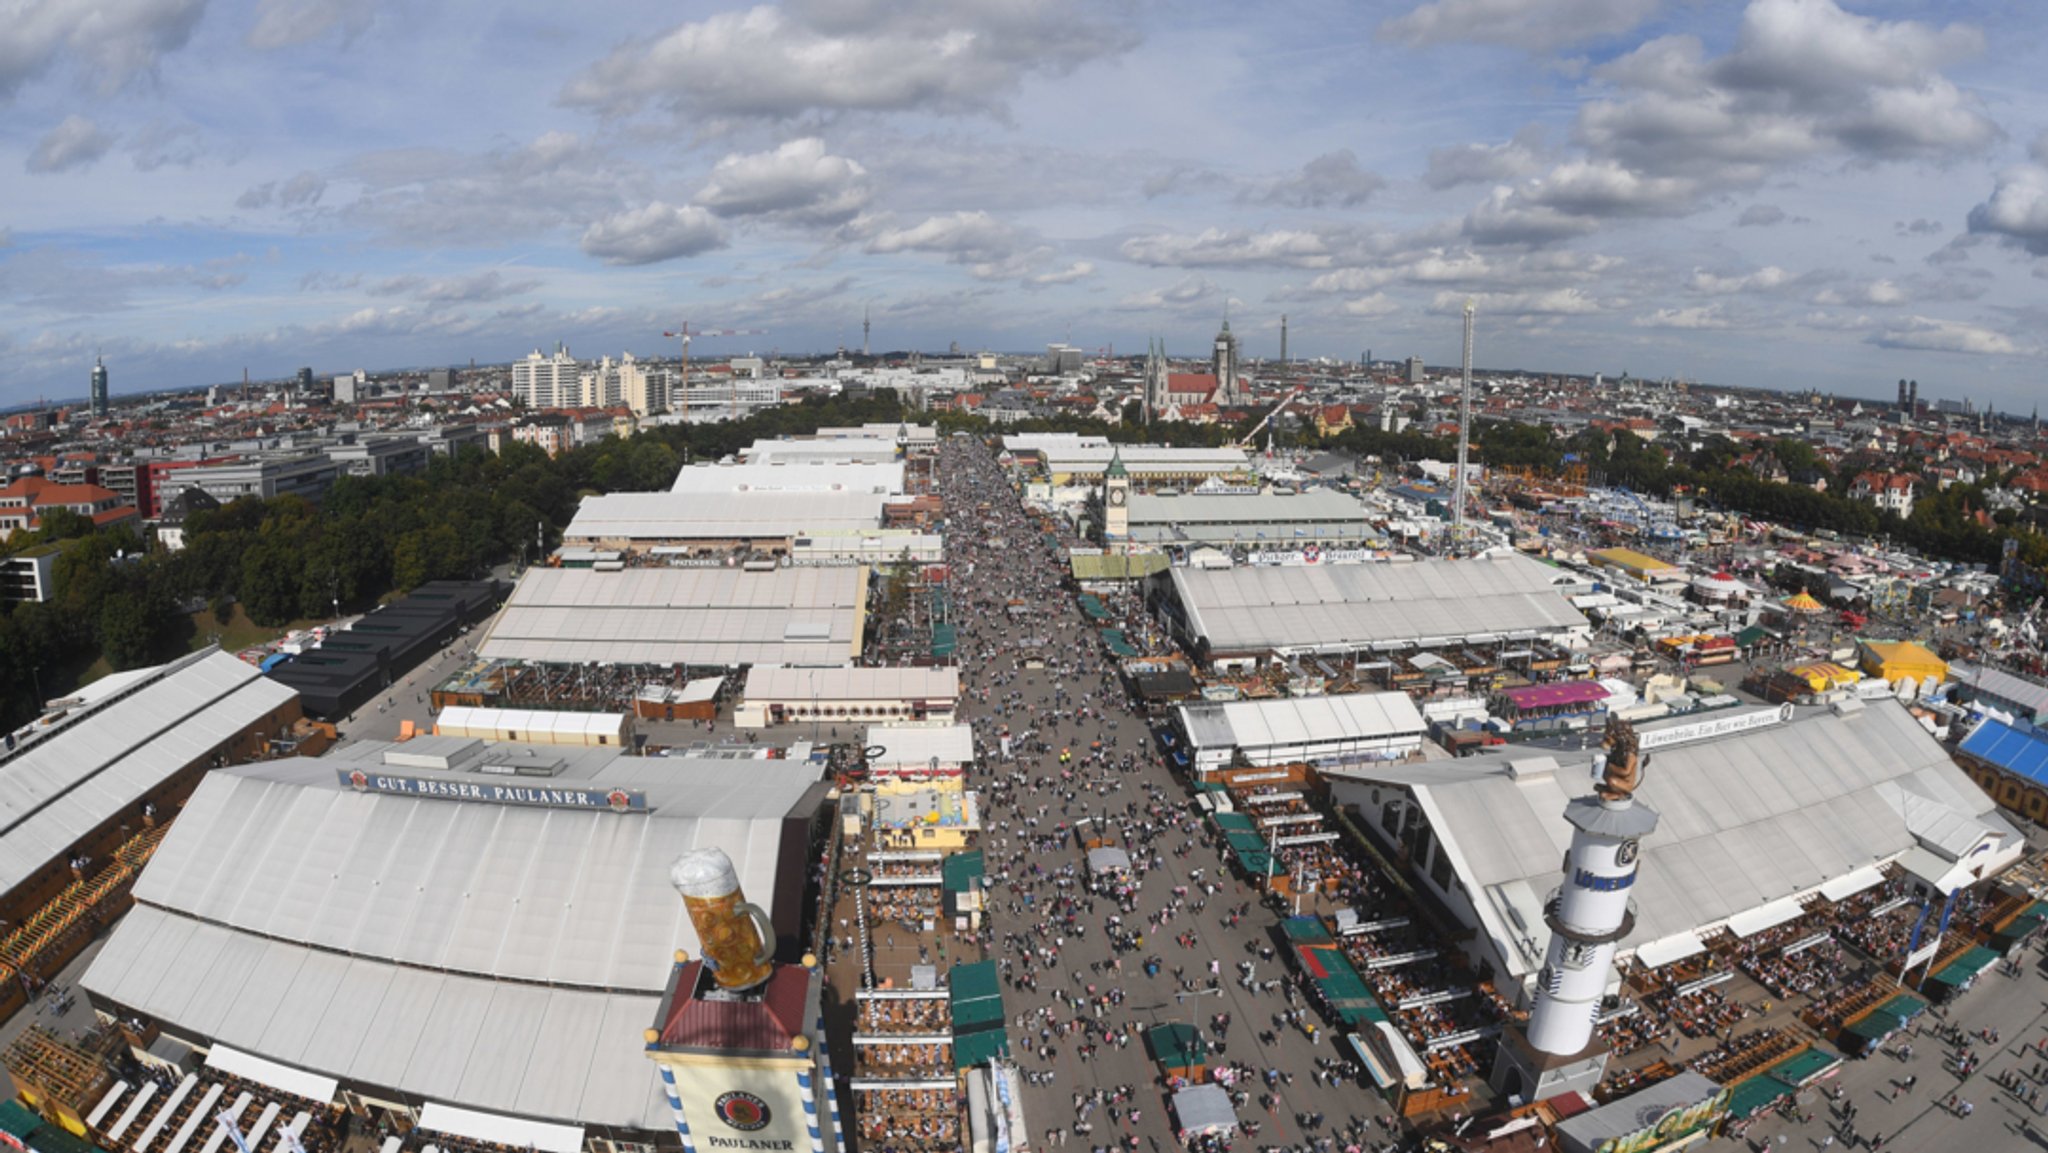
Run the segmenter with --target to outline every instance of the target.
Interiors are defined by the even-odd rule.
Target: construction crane
[[[1253,446],[1258,434],[1280,415],[1291,403],[1301,397],[1307,390],[1303,387],[1297,387],[1284,396],[1276,406],[1237,442],[1235,447],[1241,450],[1249,449]]]
[[[681,343],[681,364],[679,380],[680,387],[686,391],[688,386],[689,354],[691,339],[699,337],[716,337],[746,335],[765,335],[767,330],[725,328],[692,330],[688,321],[684,321],[677,330],[664,331],[663,336],[669,338],[679,338]],[[730,385],[731,399],[729,414],[732,419],[738,419],[738,390],[736,383]]]

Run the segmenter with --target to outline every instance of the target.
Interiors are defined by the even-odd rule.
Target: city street
[[[1323,1126],[1308,1135],[1343,1146],[1340,1132],[1355,1121],[1370,1148],[1391,1143],[1390,1109],[1311,1009],[1319,1037],[1278,1020],[1306,1002],[1241,986],[1238,964],[1251,959],[1260,985],[1289,975],[1274,934],[1280,915],[1237,880],[1197,820],[1188,790],[1163,765],[1142,718],[1131,712],[1103,647],[1062,585],[1068,540],[1048,545],[982,444],[955,439],[945,444],[941,480],[951,518],[947,539],[954,621],[960,628],[966,716],[974,726],[980,757],[970,783],[982,794],[993,956],[1003,965],[1014,1055],[1023,1071],[1045,1079],[1026,1092],[1031,1138],[1089,1147],[1141,1141],[1154,1150],[1177,1144],[1164,1103],[1169,1092],[1144,1047],[1143,1031],[1156,1025],[1191,1024],[1203,1030],[1223,1061],[1248,1068],[1250,1104],[1238,1113],[1261,1131],[1238,1139],[1239,1148],[1302,1143],[1301,1114],[1321,1114]],[[1120,913],[1115,899],[1085,891],[1085,854],[1072,830],[1085,817],[1121,830],[1143,882],[1121,927],[1143,935],[1143,945],[1117,954],[1105,924]],[[1041,636],[1049,658],[1046,669],[1020,668],[1018,642]],[[1087,1120],[1078,1120],[1076,1096],[1130,1090],[1121,1106],[1085,1104]],[[997,755],[1005,727],[1019,756],[1006,762]],[[1021,623],[1004,613],[1013,599],[1033,607]],[[1269,1107],[1261,1105],[1268,1070],[1280,1076]],[[1341,1071],[1335,1082],[1317,1080],[1321,1065]],[[1211,1026],[1218,1014],[1231,1019],[1222,1039]],[[1147,977],[1141,961],[1159,957],[1159,974]],[[983,501],[991,508],[985,517],[966,513]],[[1249,907],[1233,928],[1228,914]]]

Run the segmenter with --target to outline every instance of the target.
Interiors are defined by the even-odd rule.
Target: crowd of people
[[[1009,746],[1009,757],[987,755],[969,774],[981,801],[989,912],[1000,928],[987,943],[1007,994],[1021,1005],[1011,1021],[1010,1047],[1028,1085],[1055,1085],[1112,1049],[1142,1048],[1147,1030],[1165,1023],[1157,1006],[1224,992],[1224,963],[1214,943],[1261,899],[1261,880],[1225,871],[1222,839],[1199,820],[1184,786],[1165,773],[1165,762],[1094,624],[1081,620],[1055,527],[1027,512],[983,445],[954,439],[942,447],[941,485],[947,509],[986,509],[950,523],[946,536],[950,592],[963,672],[962,712],[983,751]],[[1128,1146],[1141,1122],[1165,1115],[1164,1101],[1097,1097],[1081,1084],[1072,1117],[1051,1143],[1082,1141],[1099,1148]],[[1256,983],[1243,993],[1276,1020],[1302,1012],[1301,987],[1291,979]],[[1374,888],[1363,869],[1318,850],[1301,854],[1340,891]],[[1133,598],[1104,597],[1132,641],[1156,635]],[[1124,848],[1131,865],[1092,879],[1086,867],[1087,842]],[[1212,1062],[1226,1059],[1233,1041],[1218,1014],[1197,1029]],[[1338,1135],[1325,1130],[1303,1140],[1334,1153]],[[1014,600],[1035,610],[1021,623],[1006,614]],[[1277,1044],[1312,1044],[1299,1029]],[[1113,1137],[1097,1132],[1114,1110]],[[1211,1134],[1221,1148],[1231,1136]]]

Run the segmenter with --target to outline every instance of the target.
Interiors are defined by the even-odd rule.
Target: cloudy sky
[[[1227,309],[1249,355],[1275,355],[1284,312],[1294,355],[1455,358],[1462,301],[1478,303],[1481,364],[1887,394],[1898,377],[2024,412],[2048,386],[2048,15],[2035,0],[1407,0],[1216,4],[1203,0],[795,0],[729,9],[626,0],[584,5],[474,0],[0,0],[0,404],[82,393],[94,350],[107,355],[117,391],[319,371],[507,360],[562,339],[578,354],[657,353],[676,322],[768,330],[699,344],[702,354],[857,346],[865,308],[879,348],[1141,347],[1150,335],[1194,356]]]

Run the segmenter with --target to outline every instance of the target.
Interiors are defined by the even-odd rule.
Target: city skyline
[[[1464,299],[1478,302],[1481,363],[1885,397],[1902,375],[1928,391],[2025,413],[2039,389],[2048,247],[2048,137],[2037,72],[2048,51],[2017,5],[1778,0],[1706,7],[1646,0],[1433,0],[1422,4],[1298,5],[1256,22],[1237,10],[1023,0],[991,7],[828,0],[720,10],[682,23],[650,3],[566,16],[535,6],[401,6],[378,0],[132,0],[107,6],[49,0],[0,63],[0,406],[83,391],[96,353],[106,355],[116,394],[294,372],[511,359],[562,340],[582,354],[673,355],[661,333],[683,321],[769,331],[700,346],[699,354],[858,348],[871,310],[877,348],[1032,348],[1054,340],[1132,350],[1153,334],[1192,354],[1228,311],[1248,359],[1276,356],[1283,312],[1294,357],[1455,359]]]

